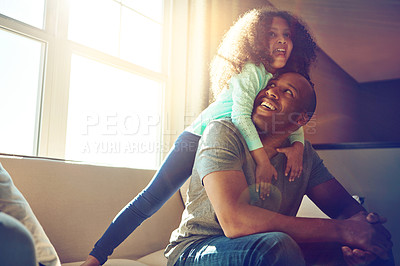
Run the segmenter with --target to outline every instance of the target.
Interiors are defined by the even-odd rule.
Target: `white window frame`
[[[45,60],[40,120],[38,134],[37,156],[43,157],[64,158],[65,152],[67,125],[68,105],[71,57],[73,53],[87,57],[105,63],[110,64],[114,67],[164,83],[163,92],[163,108],[162,139],[163,147],[170,147],[176,138],[184,129],[185,98],[186,84],[186,74],[188,5],[187,1],[175,0],[164,0],[164,38],[162,68],[160,73],[149,70],[137,65],[86,47],[68,40],[68,0],[46,0],[46,14],[44,31],[0,14],[0,27],[29,37],[45,43]],[[167,153],[164,149],[164,153],[160,154],[160,160]],[[53,21],[57,21],[57,26]]]

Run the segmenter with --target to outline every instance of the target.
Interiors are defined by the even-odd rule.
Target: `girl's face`
[[[291,54],[293,47],[293,43],[291,39],[291,32],[288,24],[286,20],[280,17],[274,17],[272,21],[271,28],[268,34],[268,42],[270,54],[273,58],[273,62],[271,65],[272,69],[268,70],[274,73],[278,69],[283,68],[286,64]]]

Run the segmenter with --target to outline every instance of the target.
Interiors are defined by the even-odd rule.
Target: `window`
[[[73,48],[71,64],[66,142],[65,154],[66,158],[144,168],[156,168],[160,155],[162,122],[161,112],[163,89],[166,79],[159,76],[162,72],[163,31],[163,1],[157,0],[148,1],[80,0],[70,0],[68,38],[76,44]],[[103,54],[113,57],[109,60],[118,65],[123,63],[146,70],[146,77],[124,70],[106,62]],[[88,55],[96,60],[83,57]]]
[[[90,0],[82,1],[78,0],[70,0],[70,11],[69,38],[74,41],[128,61],[141,66],[160,72],[162,60],[163,14],[163,0],[157,0],[136,1]],[[90,10],[90,20],[88,15]]]
[[[175,62],[185,62],[184,57],[180,59],[171,52],[174,40],[170,37],[173,27],[171,6],[175,0],[5,0],[0,2],[0,76],[0,97],[8,102],[1,105],[0,121],[3,129],[0,136],[0,153],[44,156],[140,168],[156,168],[171,142],[183,128],[184,95],[182,91],[185,77],[180,76],[180,82],[172,81],[171,75],[178,67],[168,59],[174,57]],[[179,10],[188,11],[185,3]],[[172,101],[175,96],[178,102]]]
[[[162,83],[150,80],[137,75],[114,68],[83,57],[72,55],[71,76],[69,98],[66,150],[66,158],[84,161],[91,161],[123,166],[134,165],[135,161],[140,163],[135,167],[146,168],[154,168],[159,156],[160,146],[162,93]]]
[[[45,0],[2,0],[0,3],[0,13],[4,15],[20,21],[22,22],[38,28],[43,29],[44,23]]]
[[[0,97],[1,101],[0,108],[0,118],[2,129],[0,132],[0,142],[1,152],[6,153],[14,153],[24,155],[35,155],[37,150],[37,137],[38,131],[43,73],[44,54],[43,53],[45,45],[41,42],[0,28],[0,42],[1,46],[0,53]]]

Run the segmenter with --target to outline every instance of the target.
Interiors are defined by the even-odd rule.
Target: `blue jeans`
[[[184,131],[178,138],[160,168],[144,190],[134,198],[117,216],[100,239],[96,243],[94,248],[90,254],[97,258],[102,263],[106,262],[107,258],[119,244],[145,220],[151,216],[164,205],[167,200],[176,192],[191,175],[200,136]]]
[[[131,202],[131,206],[136,209],[139,216],[147,218],[151,216],[164,205],[167,200],[176,192],[191,175],[200,137],[200,136],[184,131],[178,138],[160,168],[156,173],[145,189]]]
[[[35,266],[37,265],[36,261],[34,243],[30,232],[26,229],[24,225],[14,218],[0,211],[0,265],[27,266]]]
[[[308,243],[298,245],[289,235],[279,232],[274,232],[270,233],[263,233],[246,236],[234,239],[230,239],[224,236],[216,236],[197,241],[185,249],[174,265],[179,266],[203,265],[205,266],[214,265],[247,265],[251,266],[256,265],[285,265],[292,266],[303,265],[346,266],[341,250],[341,245],[336,243]],[[379,258],[370,265],[372,266],[391,266],[395,265],[392,254],[388,261],[384,261]]]
[[[224,236],[216,236],[208,238],[204,240],[197,241],[185,249],[175,264],[177,266],[203,265],[207,266],[212,265],[247,265],[251,266],[256,265],[282,265],[293,266],[305,264],[301,250],[295,241],[287,234],[279,232],[274,232],[270,233],[263,233],[251,235],[233,239],[228,238]]]

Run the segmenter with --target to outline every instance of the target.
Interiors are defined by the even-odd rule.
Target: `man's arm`
[[[336,179],[332,179],[328,181],[313,187],[308,191],[307,196],[326,214],[333,219],[347,219],[361,211],[366,211],[345,189]]]
[[[314,187],[309,191],[308,196],[325,214],[334,219],[347,219],[361,212],[365,215],[365,219],[375,227],[373,228],[389,240],[392,238],[389,232],[382,224],[386,222],[386,218],[380,216],[375,213],[368,213],[345,189],[335,178]],[[376,257],[373,253],[358,249],[352,249],[343,245],[342,249],[345,259],[349,265],[362,265],[361,261],[372,262]]]
[[[388,239],[391,240],[391,235],[388,230],[381,225],[386,222],[386,218],[382,217],[375,213],[369,213],[354,199],[350,195],[336,179],[333,179],[318,185],[311,189],[308,195],[313,202],[323,211],[329,216],[334,219],[350,219],[362,211],[366,221],[373,225],[374,229]]]
[[[203,179],[204,185],[208,196],[213,206],[222,228],[226,236],[232,238],[253,234],[267,232],[283,232],[289,234],[296,242],[336,242],[370,251],[381,257],[385,257],[387,252],[391,247],[391,242],[382,234],[376,231],[372,224],[368,223],[365,218],[358,214],[346,220],[339,220],[308,218],[292,217],[283,215],[264,209],[250,205],[250,193],[243,172],[239,171],[218,171],[206,175]],[[313,192],[318,195],[319,189]],[[314,195],[314,200],[319,197]],[[336,200],[336,197],[331,200]]]

